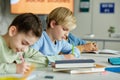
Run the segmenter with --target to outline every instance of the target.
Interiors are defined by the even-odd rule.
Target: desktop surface
[[[27,80],[120,80],[120,73],[109,72],[109,71],[95,73],[79,74],[74,74],[59,72],[53,72],[52,68],[51,67],[50,65],[49,67],[38,69],[40,70],[36,70],[33,72],[32,73],[28,78]],[[85,54],[81,54],[81,58],[91,58],[95,60],[96,62],[97,63],[103,65],[107,67],[114,67],[114,66],[108,63],[108,58],[111,57],[119,57],[120,55],[114,55],[108,54],[110,55],[106,54],[99,54],[87,53],[83,53]]]
[[[40,68],[42,69],[34,72],[33,71],[33,75],[37,77],[36,78],[35,80],[40,80],[38,79],[42,80],[120,80],[120,73],[109,72],[109,71],[94,73],[80,74],[74,74],[59,72],[53,72],[51,67],[47,67],[49,68]],[[103,54],[91,54],[87,53],[85,54],[81,54],[81,58],[91,58],[95,60],[96,62],[96,63],[104,65],[107,67],[116,67],[108,63],[108,58],[111,57],[116,57],[120,56],[120,55],[111,55],[105,54],[107,55]],[[50,79],[45,78],[45,76],[50,76]],[[51,78],[52,76],[52,79]]]

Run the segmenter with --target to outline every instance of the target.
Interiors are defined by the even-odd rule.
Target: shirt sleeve
[[[48,58],[40,53],[41,52],[34,50],[36,49],[30,48],[25,52],[24,56],[25,60],[25,61],[33,64],[37,67],[47,67],[48,65]]]
[[[49,61],[49,63],[54,62],[56,61],[54,60],[63,60],[64,58],[64,56],[62,55],[57,55],[53,56],[47,56],[47,57]]]
[[[73,45],[64,40],[63,40],[62,44],[62,48],[61,52],[64,54],[72,54],[72,49]],[[75,45],[74,47],[74,52],[73,52],[76,58],[79,58],[80,56],[80,51]]]
[[[16,64],[12,63],[0,63],[0,74],[7,74],[5,73],[9,74],[12,74],[16,73]]]
[[[6,61],[2,61],[0,60],[0,74],[6,74],[7,73],[13,74],[16,73],[16,64],[13,63],[6,63]],[[8,58],[9,56],[7,56],[6,54],[1,54],[5,52],[2,52],[3,50],[2,49],[4,48],[0,47],[0,59],[2,59],[1,57],[3,57],[3,55],[6,56],[5,58]],[[3,45],[3,42],[2,41],[0,41],[0,46],[2,46]],[[0,36],[1,37],[1,36]],[[6,52],[5,53],[6,53]],[[6,59],[7,60],[7,59]]]
[[[72,34],[70,32],[68,36],[68,41],[69,43],[74,45],[75,46],[82,45],[86,44],[86,41],[79,38],[78,38]]]
[[[24,55],[25,61],[26,61],[33,64],[38,68],[45,67],[47,67],[49,63],[54,62],[56,61],[54,60],[61,60],[65,57],[62,55],[58,55],[50,56],[46,56],[42,54],[38,51],[34,50],[36,49],[30,48],[29,49]]]

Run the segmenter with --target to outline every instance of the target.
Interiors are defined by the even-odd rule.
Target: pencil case
[[[111,57],[113,58],[108,58],[108,62],[113,65],[120,65],[120,57]]]

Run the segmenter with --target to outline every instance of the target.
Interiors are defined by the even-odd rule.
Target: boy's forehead
[[[33,32],[34,31],[30,31],[24,35],[31,37],[36,37],[37,38]]]
[[[32,42],[36,41],[37,39],[38,41],[38,37],[36,37],[31,31],[25,34],[24,32],[25,38],[25,40]]]
[[[31,45],[37,41],[38,39],[39,38],[33,35],[32,36],[30,35],[31,36],[27,35],[26,36],[24,39],[26,41]]]

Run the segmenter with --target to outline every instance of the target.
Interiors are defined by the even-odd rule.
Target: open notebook
[[[103,54],[114,54],[115,55],[120,54],[120,51],[108,49],[104,49],[96,51],[91,52],[93,51],[89,52],[82,52],[85,53],[90,53]]]

